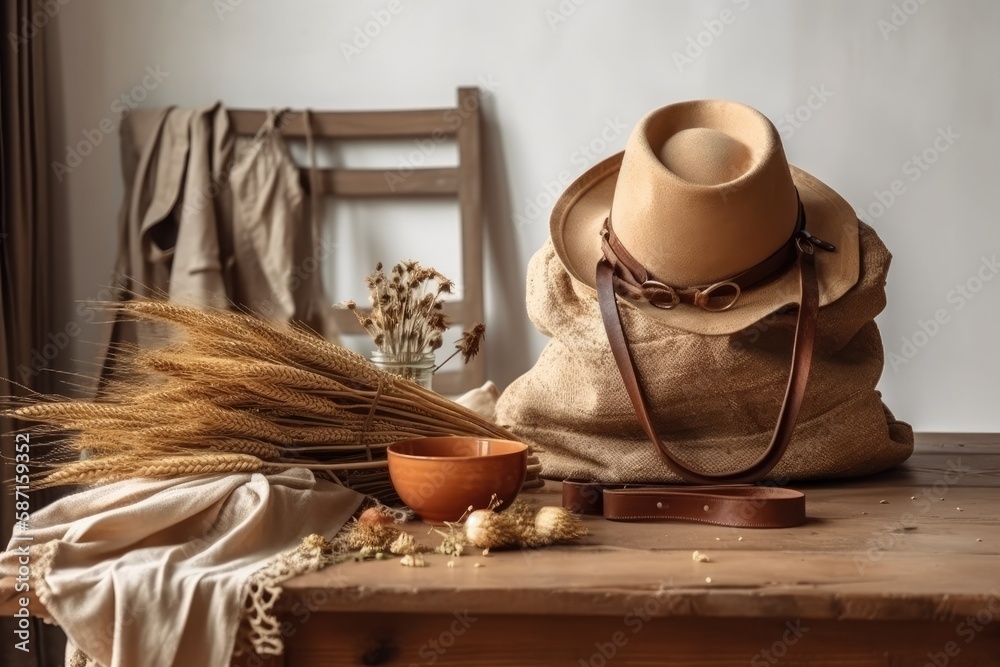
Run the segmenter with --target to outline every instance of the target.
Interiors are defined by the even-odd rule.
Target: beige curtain
[[[22,395],[28,391],[47,391],[47,374],[33,372],[32,354],[44,352],[50,316],[51,233],[47,193],[48,167],[46,139],[44,85],[44,43],[55,3],[33,0],[4,0],[1,34],[3,38],[0,73],[0,111],[2,118],[0,153],[2,220],[0,227],[0,325],[0,396]],[[6,666],[63,664],[58,639],[37,620],[32,622],[30,654],[14,649],[11,619],[4,619],[0,626],[0,664]],[[19,425],[0,420],[0,477],[5,485],[0,496],[0,537],[4,548],[11,533],[15,514],[14,499],[7,486],[14,475],[14,436],[10,431]],[[29,501],[35,509],[45,498],[32,494]]]

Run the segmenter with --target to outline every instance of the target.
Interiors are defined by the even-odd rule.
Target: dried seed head
[[[467,363],[477,356],[479,352],[481,343],[485,336],[485,332],[486,328],[484,324],[478,322],[470,331],[463,333],[456,347],[461,353],[464,363]]]
[[[446,316],[442,313],[436,312],[432,314],[428,324],[432,330],[443,331],[448,328]]]
[[[551,541],[548,543],[567,541],[586,535],[587,531],[578,517],[562,507],[558,506],[545,506],[540,508],[534,519],[534,526],[539,538]]]
[[[510,529],[499,515],[491,510],[476,510],[469,515],[465,523],[465,533],[469,544],[478,548],[499,547],[507,546],[513,543],[514,537]]]

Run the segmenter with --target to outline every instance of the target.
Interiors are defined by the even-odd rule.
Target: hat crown
[[[750,107],[725,100],[677,103],[651,112],[639,122],[628,140],[613,198],[611,217],[616,235],[636,259],[658,280],[677,287],[705,285],[730,278],[759,263],[778,250],[795,231],[798,207],[794,183],[776,130],[767,118]]]
[[[735,138],[718,130],[710,128],[688,128],[677,132],[667,139],[658,153],[659,160],[670,171],[687,182],[700,185],[718,185],[732,181],[746,172],[753,158],[751,149]]]

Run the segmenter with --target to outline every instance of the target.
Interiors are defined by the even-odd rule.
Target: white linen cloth
[[[278,474],[243,473],[207,475],[176,479],[137,479],[91,488],[61,499],[31,516],[28,530],[15,535],[30,536],[33,586],[52,619],[62,627],[71,641],[97,663],[109,667],[229,666],[244,603],[245,585],[249,577],[280,554],[298,547],[303,537],[315,533],[332,538],[357,510],[364,496],[334,483],[317,478],[307,469],[291,469]],[[16,575],[18,566],[16,548],[28,542],[14,540],[0,558],[0,577]]]

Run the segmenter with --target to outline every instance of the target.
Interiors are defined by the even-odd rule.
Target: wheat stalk
[[[118,459],[104,458],[94,458],[67,463],[46,474],[37,484],[38,489],[67,484],[102,484],[133,477],[176,477],[214,473],[234,473],[262,471],[265,467],[264,462],[257,458],[246,454],[235,453],[213,454],[192,456],[170,456],[149,460],[131,456]]]
[[[56,446],[56,453],[91,452],[92,458],[56,464],[40,481],[42,486],[106,482],[136,477],[153,477],[307,467],[322,475],[333,475],[346,485],[385,496],[392,492],[386,473],[385,446],[401,438],[450,434],[510,438],[509,432],[448,399],[377,369],[363,357],[297,328],[274,325],[244,313],[200,310],[161,301],[130,301],[110,307],[138,320],[170,324],[178,334],[166,346],[151,348],[122,346],[114,353],[127,372],[115,377],[101,402],[57,400],[37,401],[11,409],[6,414],[41,424],[34,427],[44,432],[71,431],[69,437]],[[425,298],[411,298],[393,287],[407,317],[436,310]],[[414,329],[384,308],[382,314],[410,338]]]

